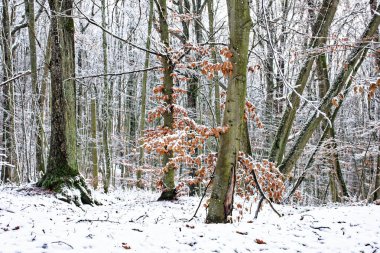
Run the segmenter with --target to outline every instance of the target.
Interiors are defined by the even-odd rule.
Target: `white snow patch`
[[[373,252],[380,252],[380,206],[371,205],[367,206],[294,207],[290,206],[276,206],[285,215],[279,219],[267,206],[260,214],[258,220],[253,220],[254,214],[245,214],[240,223],[213,225],[203,223],[206,215],[205,209],[201,207],[197,218],[190,222],[186,221],[193,215],[200,198],[192,197],[182,197],[176,202],[157,202],[158,193],[139,191],[116,191],[108,195],[96,192],[96,198],[104,204],[96,207],[86,206],[79,207],[58,200],[51,195],[43,195],[38,191],[28,188],[21,190],[0,187],[0,253],[23,252],[27,253],[42,252],[99,252],[103,253],[116,252],[227,252]],[[263,240],[267,244],[256,244],[255,239]],[[122,247],[123,242],[132,248],[127,250]]]

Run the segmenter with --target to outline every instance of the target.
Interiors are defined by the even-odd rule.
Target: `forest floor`
[[[276,206],[284,216],[280,218],[265,205],[257,220],[253,220],[254,214],[245,213],[241,221],[232,224],[210,225],[204,223],[206,212],[202,205],[196,218],[189,222],[201,198],[193,197],[180,197],[178,201],[168,202],[157,202],[158,193],[139,191],[115,191],[108,195],[95,192],[96,198],[104,204],[94,207],[88,206],[78,207],[58,200],[52,195],[38,189],[29,187],[20,188],[0,187],[0,253],[20,252],[24,253],[43,252],[89,252],[93,253],[128,252],[217,252],[318,252],[380,252],[380,206],[373,205],[327,206],[320,207]]]

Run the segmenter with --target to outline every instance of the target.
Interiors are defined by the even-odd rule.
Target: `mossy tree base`
[[[83,177],[79,174],[75,176],[68,176],[60,177],[50,173],[47,173],[41,178],[37,184],[38,187],[43,187],[43,188],[51,190],[55,192],[57,198],[68,203],[73,203],[78,206],[80,206],[83,204],[87,204],[93,206],[94,204],[99,205],[101,204],[92,198],[91,192],[87,186]]]
[[[222,223],[228,223],[228,217],[226,217],[224,210],[224,202],[219,199],[211,197],[210,200],[209,209],[211,206],[212,210],[208,210],[207,217],[205,222],[208,224],[213,224],[213,223],[217,224]]]
[[[157,201],[168,201],[177,200],[177,191],[174,187],[174,189],[164,189],[162,192],[160,197],[159,197]]]

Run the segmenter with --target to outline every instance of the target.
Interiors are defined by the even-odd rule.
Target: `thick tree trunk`
[[[228,81],[228,85],[225,111],[224,113],[223,124],[229,127],[228,131],[220,136],[220,145],[213,184],[211,197],[206,220],[207,223],[223,223],[228,222],[232,214],[233,206],[234,190],[236,178],[237,163],[240,147],[242,125],[244,124],[243,116],[246,96],[248,55],[249,35],[252,24],[249,11],[249,0],[227,0],[229,22],[230,38],[230,50],[233,54],[231,60],[233,64],[233,72]]]
[[[73,0],[67,0],[61,1],[55,0],[49,0],[49,5],[52,13],[51,18],[52,49],[51,62],[51,82],[52,100],[51,123],[51,132],[50,149],[47,170],[47,172],[36,185],[53,190],[61,194],[58,197],[65,201],[72,202],[78,205],[82,203],[87,204],[93,204],[94,202],[83,178],[80,174],[77,166],[76,151],[76,116],[75,81],[74,76],[75,76],[74,43],[74,23],[72,17]]]
[[[366,29],[359,40],[359,42],[348,57],[346,65],[340,72],[326,94],[318,108],[319,110],[314,112],[304,126],[290,151],[279,167],[281,172],[289,176],[298,159],[302,153],[305,146],[312,135],[315,129],[317,129],[324,118],[320,111],[326,113],[331,110],[332,105],[331,103],[332,99],[345,89],[347,89],[351,86],[352,78],[357,72],[366,55],[368,50],[367,46],[371,41],[371,39],[376,32],[380,23],[380,15],[374,14]],[[378,13],[380,10],[380,4],[377,8]]]

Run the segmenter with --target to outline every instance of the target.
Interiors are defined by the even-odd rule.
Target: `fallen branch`
[[[114,221],[106,219],[95,219],[97,220],[89,219],[81,219],[79,220],[75,223],[88,222],[107,222],[120,224],[120,222],[116,221]]]
[[[301,220],[303,220],[306,216],[313,217],[311,218],[315,219],[312,215],[306,214],[304,215],[302,215],[300,219]]]
[[[235,232],[241,235],[248,235],[248,232],[245,232],[237,231]]]
[[[5,211],[10,213],[14,213],[16,212],[6,209],[0,208],[0,211]]]
[[[149,217],[146,213],[145,214],[140,216],[134,220],[132,218],[129,222],[135,223],[133,222],[135,222],[142,218],[144,218],[144,219],[148,217]]]
[[[54,241],[56,242],[51,242],[52,244],[55,243],[60,244],[64,244],[68,246],[72,249],[73,249],[75,248],[71,245],[63,241]]]
[[[331,228],[326,226],[322,226],[318,227],[310,226],[312,229],[316,229],[320,230],[325,229],[331,229]]]

